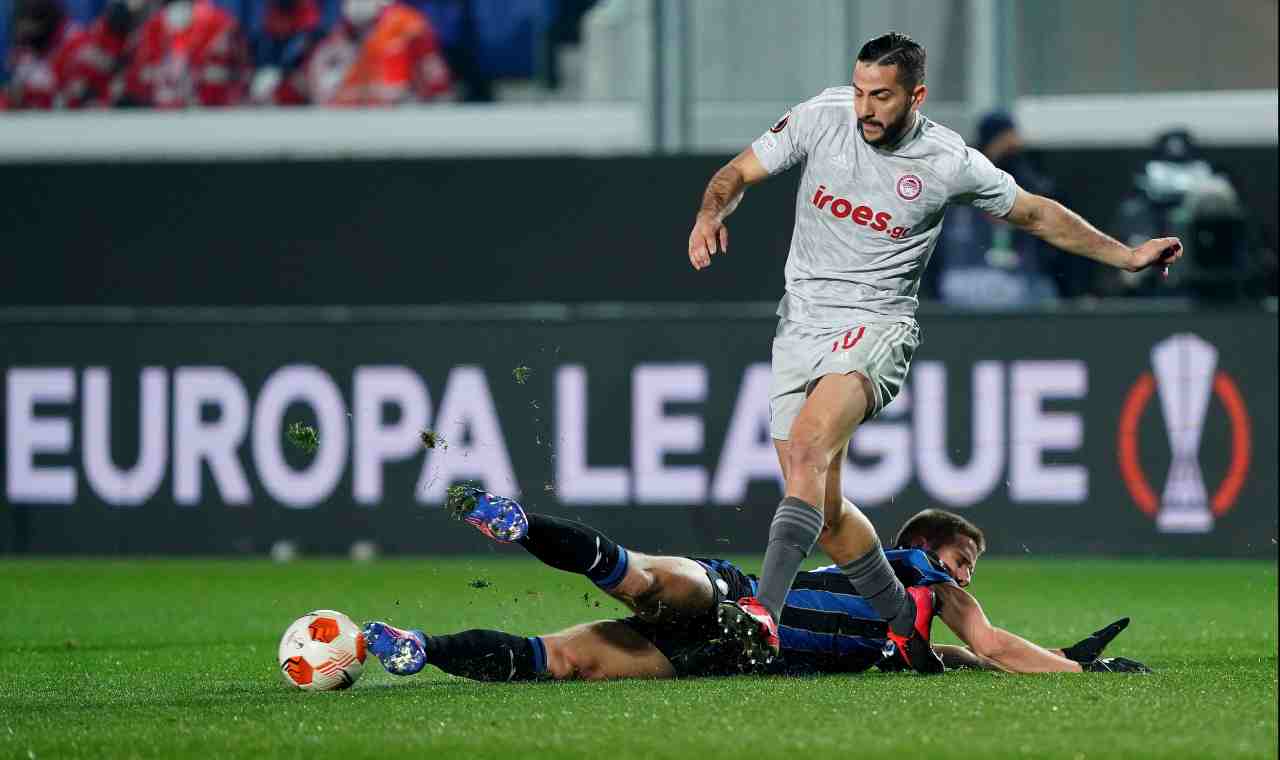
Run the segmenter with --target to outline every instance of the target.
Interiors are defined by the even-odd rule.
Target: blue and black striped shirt
[[[780,669],[792,672],[857,672],[871,667],[894,652],[892,643],[887,639],[887,623],[878,616],[867,600],[858,595],[848,579],[836,565],[798,574],[786,599],[779,630],[781,648]],[[955,582],[924,550],[886,550],[886,555],[900,580],[908,586]]]

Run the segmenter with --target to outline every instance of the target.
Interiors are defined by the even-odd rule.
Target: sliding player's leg
[[[542,637],[546,648],[548,674],[557,679],[602,680],[624,678],[674,678],[676,672],[667,657],[647,638],[626,621],[616,620],[603,620],[574,627],[553,635]]]
[[[362,632],[368,651],[377,657],[390,674],[406,676],[418,673],[429,663],[448,673],[480,681],[534,680],[546,674],[545,646],[539,637],[524,637],[494,630],[473,629],[452,634],[430,635],[422,629],[401,629],[381,621],[365,623]]]
[[[603,591],[626,604],[642,618],[652,621],[680,616],[692,617],[710,612],[716,602],[715,589],[706,567],[688,558],[647,555],[626,549],[595,529],[580,522],[534,513],[525,513],[516,501],[465,487],[451,494],[450,508],[464,520],[494,540],[519,544],[542,562],[557,569],[585,576]]]
[[[651,622],[668,621],[680,618],[695,618],[712,613],[719,598],[708,569],[697,561],[684,557],[654,556],[631,552],[627,572],[622,581],[607,593],[625,604],[641,618]]]
[[[544,636],[524,637],[494,630],[470,630],[448,635],[429,635],[420,630],[402,630],[381,622],[366,623],[363,634],[369,649],[392,674],[405,676],[415,674],[429,664],[449,674],[480,681],[522,681],[544,679],[566,680],[573,679],[596,680],[616,678],[670,678],[676,675],[672,665],[657,647],[628,624],[621,621],[597,621]]]

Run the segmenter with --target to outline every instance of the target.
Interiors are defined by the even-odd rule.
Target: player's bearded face
[[[864,140],[869,144],[875,146],[890,145],[896,142],[911,124],[912,116],[912,109],[903,107],[896,117],[886,118],[887,115],[883,109],[874,116],[867,119],[859,118],[858,123],[859,130]]]
[[[913,123],[914,108],[923,97],[910,92],[897,81],[897,66],[878,66],[859,62],[855,67],[853,82],[855,90],[855,113],[860,134],[868,144],[876,147],[895,144]],[[917,90],[924,90],[921,85]]]

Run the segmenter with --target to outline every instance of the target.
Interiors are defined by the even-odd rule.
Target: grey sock
[[[816,508],[796,497],[785,497],[780,503],[772,521],[766,553],[757,592],[757,600],[770,611],[776,623],[780,621],[780,614],[788,592],[799,570],[800,566],[810,553],[822,528],[824,516]]]
[[[866,599],[880,617],[888,621],[894,632],[904,636],[909,632],[914,621],[914,606],[907,603],[909,598],[901,581],[897,578],[878,541],[874,547],[864,555],[840,567],[853,586],[856,593]]]

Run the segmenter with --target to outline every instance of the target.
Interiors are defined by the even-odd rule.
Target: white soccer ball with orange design
[[[286,682],[297,688],[305,690],[331,690],[348,688],[361,676],[366,655],[365,642],[358,626],[345,614],[331,610],[316,610],[294,621],[286,630],[280,642],[278,653],[278,663]]]

